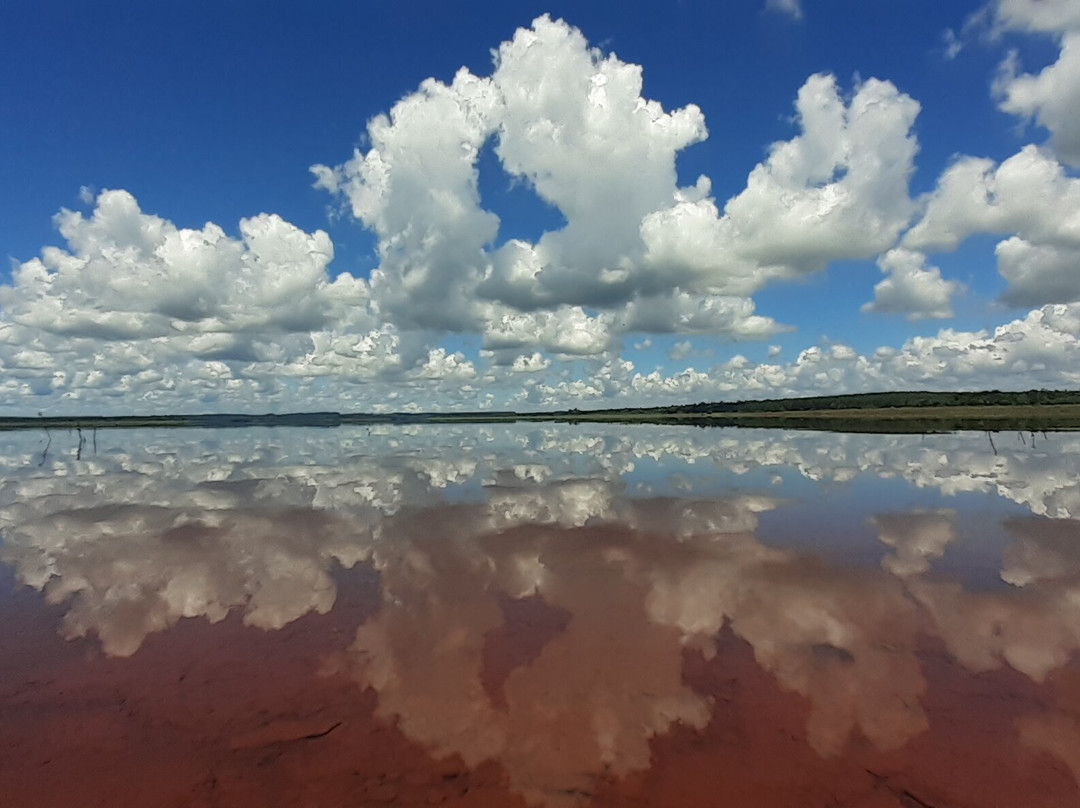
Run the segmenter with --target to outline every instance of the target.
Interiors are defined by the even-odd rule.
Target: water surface
[[[0,435],[0,804],[7,806],[114,805],[166,806],[523,805],[556,806],[1063,806],[1080,804],[1080,544],[1080,435],[980,434],[893,436],[613,425],[429,426],[318,430],[284,429],[103,431],[80,447],[74,435]]]

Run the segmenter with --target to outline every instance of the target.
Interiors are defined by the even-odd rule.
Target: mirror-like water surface
[[[1080,440],[1075,434],[877,436],[655,427],[502,425],[373,429],[101,432],[80,448],[72,435],[0,435],[0,805],[277,806],[409,805],[672,806],[1062,806],[1080,803]]]

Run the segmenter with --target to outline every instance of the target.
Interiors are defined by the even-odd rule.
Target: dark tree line
[[[661,413],[792,412],[811,410],[863,409],[872,408],[984,406],[1019,406],[1067,404],[1080,404],[1080,391],[1044,390],[1032,390],[1019,392],[995,391],[943,392],[918,391],[870,393],[779,399],[766,399],[730,402],[707,402],[656,408],[650,411]]]

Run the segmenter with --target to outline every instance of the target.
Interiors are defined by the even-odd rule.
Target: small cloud
[[[774,358],[780,355],[781,351],[781,346],[777,345],[769,345],[767,353],[768,358]]]
[[[90,205],[94,203],[95,197],[95,191],[89,186],[84,185],[80,187],[78,197],[81,202],[86,205]]]
[[[953,296],[963,288],[958,282],[943,280],[939,268],[926,265],[925,254],[897,247],[879,258],[878,265],[887,277],[874,286],[874,300],[863,305],[860,311],[887,314],[903,314],[909,322],[925,319],[945,319],[954,316],[950,304]]]
[[[673,361],[681,361],[687,358],[692,351],[692,346],[688,339],[677,343],[671,348],[667,355]]]
[[[970,35],[978,35],[986,38],[991,27],[990,7],[984,6],[966,17],[961,29],[961,36],[966,37]]]
[[[952,28],[946,28],[942,35],[943,45],[943,55],[945,59],[951,61],[955,59],[963,49],[964,43],[956,34]]]
[[[516,357],[511,368],[512,372],[525,373],[532,373],[546,370],[551,364],[551,360],[544,358],[539,352],[535,352],[530,355],[520,355]]]
[[[801,0],[766,0],[765,10],[769,12],[774,12],[784,14],[795,20],[801,20],[804,16],[801,4]]]
[[[740,370],[748,368],[751,364],[747,358],[740,354],[734,354],[728,362],[723,365],[724,368],[730,370]]]

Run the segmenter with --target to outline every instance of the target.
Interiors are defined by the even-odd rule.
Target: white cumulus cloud
[[[998,165],[986,158],[961,157],[942,174],[934,191],[927,195],[923,217],[903,238],[903,247],[924,252],[954,249],[969,236],[981,233],[1010,234],[997,248],[999,272],[1010,282],[1002,301],[1014,306],[1033,306],[1047,303],[1070,302],[1080,299],[1080,275],[1074,271],[1080,258],[1080,180],[1067,175],[1062,165],[1044,151],[1030,144]]]
[[[1018,60],[1014,51],[1004,62],[994,85],[1002,110],[1035,122],[1050,132],[1049,145],[1060,158],[1074,166],[1080,165],[1080,106],[1076,103],[1080,94],[1080,30],[1064,34],[1061,41],[1061,50],[1057,61],[1036,74],[1018,72]]]
[[[878,265],[888,276],[874,287],[874,300],[862,306],[863,311],[903,314],[909,320],[932,319],[945,319],[953,315],[949,300],[960,287],[957,282],[944,280],[938,267],[926,267],[925,255],[897,247],[879,258]]]
[[[64,209],[57,217],[57,224],[70,249],[46,248],[41,257],[22,264],[13,272],[12,285],[0,288],[0,302],[8,320],[52,334],[75,338],[118,339],[169,337],[178,333],[231,333],[269,329],[284,333],[317,329],[327,320],[331,297],[325,268],[333,257],[333,245],[324,231],[307,234],[274,215],[263,214],[240,222],[241,240],[228,237],[220,227],[210,223],[200,230],[181,229],[158,217],[142,213],[131,193],[107,190],[100,195],[91,218]]]
[[[996,0],[993,9],[996,25],[1000,28],[1049,33],[1080,29],[1080,7],[1072,0]]]
[[[642,95],[642,68],[590,47],[579,30],[544,15],[499,46],[492,75],[483,79],[461,69],[449,86],[432,79],[368,125],[369,148],[338,167],[313,166],[318,185],[346,200],[355,217],[379,236],[380,267],[372,274],[372,296],[391,321],[400,327],[483,332],[488,348],[501,343],[507,322],[521,316],[586,308],[611,315],[628,330],[682,333],[707,332],[742,338],[764,338],[780,328],[770,319],[755,314],[748,296],[770,282],[819,270],[835,259],[872,257],[890,247],[914,211],[906,189],[917,147],[911,128],[920,106],[888,82],[868,79],[845,102],[833,76],[813,75],[797,94],[797,121],[802,133],[771,148],[769,158],[750,173],[747,189],[720,209],[704,175],[691,187],[679,187],[675,161],[680,151],[708,137],[703,114],[694,104],[671,112]],[[478,193],[478,150],[490,139],[503,168],[562,214],[567,224],[532,241],[512,239],[498,247],[498,216],[484,209]]]

